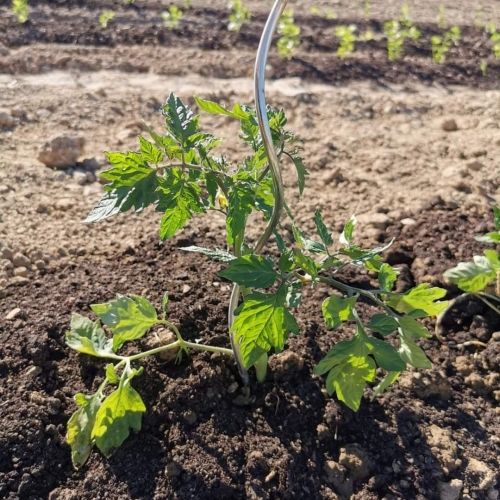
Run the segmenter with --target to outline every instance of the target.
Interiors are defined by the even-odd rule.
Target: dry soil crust
[[[325,331],[318,306],[328,291],[320,288],[308,294],[299,315],[302,334],[290,341],[292,356],[275,358],[266,384],[252,384],[250,398],[244,398],[233,362],[216,356],[195,354],[179,366],[148,360],[145,373],[134,381],[148,408],[140,433],[131,437],[108,461],[96,452],[80,472],[71,469],[69,449],[64,443],[65,424],[74,407],[71,397],[76,391],[92,391],[101,380],[103,364],[85,356],[74,355],[64,344],[63,336],[72,310],[87,313],[89,304],[128,292],[143,293],[157,303],[166,289],[172,298],[171,316],[186,338],[227,346],[224,322],[229,287],[215,276],[221,265],[176,250],[176,245],[220,243],[190,232],[161,248],[152,234],[137,246],[106,261],[92,259],[71,264],[67,268],[43,273],[27,285],[8,288],[9,294],[0,305],[0,318],[16,307],[22,308],[16,319],[0,323],[0,420],[0,497],[9,498],[61,498],[178,498],[182,499],[261,498],[332,498],[353,489],[355,498],[439,498],[439,482],[463,481],[463,492],[481,499],[494,492],[499,426],[491,384],[479,383],[498,376],[498,334],[499,324],[480,303],[470,302],[446,328],[443,341],[431,340],[425,346],[435,366],[421,377],[410,373],[382,399],[372,402],[365,400],[356,415],[324,394],[323,381],[311,375],[312,367],[334,342],[350,334],[349,329],[333,332]],[[487,213],[464,213],[438,205],[430,208],[411,226],[392,226],[387,232],[398,236],[398,244],[388,253],[388,260],[405,268],[398,286],[408,287],[419,273],[418,257],[433,256],[432,280],[440,284],[442,271],[458,259],[468,258],[481,247],[469,238],[479,228],[488,229]],[[488,348],[463,347],[463,340],[482,340]],[[361,286],[369,282],[369,276],[353,276]],[[426,252],[417,243],[426,239]]]

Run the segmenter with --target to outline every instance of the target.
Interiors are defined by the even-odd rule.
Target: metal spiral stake
[[[267,112],[267,104],[265,94],[265,85],[266,67],[273,36],[282,13],[286,6],[288,0],[276,0],[269,15],[261,37],[257,53],[254,74],[254,82],[256,113],[261,135],[272,175],[275,203],[271,217],[267,226],[257,242],[254,251],[260,253],[278,225],[284,205],[284,190],[279,160],[273,142]],[[244,368],[241,358],[239,346],[235,341],[234,336],[230,334],[231,343],[240,375],[245,385],[249,382],[248,371]],[[228,324],[230,331],[235,318],[234,313],[238,305],[240,294],[240,288],[236,283],[232,290],[229,307]]]

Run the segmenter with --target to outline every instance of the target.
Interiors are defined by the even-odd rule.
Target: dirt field
[[[85,468],[74,472],[64,439],[66,420],[74,410],[73,393],[97,387],[102,373],[101,363],[73,354],[63,341],[72,311],[88,314],[89,304],[111,299],[118,293],[144,293],[158,306],[163,291],[170,291],[173,316],[186,338],[227,346],[225,322],[229,285],[220,281],[218,264],[176,251],[178,245],[224,245],[222,218],[212,215],[195,221],[180,236],[160,247],[157,235],[158,215],[153,212],[122,216],[94,226],[81,223],[103,191],[96,174],[105,167],[104,151],[134,149],[143,122],[161,127],[158,109],[171,90],[188,100],[197,95],[224,103],[252,101],[252,61],[265,16],[264,2],[250,2],[255,17],[239,34],[227,32],[225,1],[194,2],[178,30],[166,31],[159,20],[162,2],[139,2],[127,7],[113,1],[33,1],[30,22],[19,27],[2,2],[0,9],[0,378],[0,498],[96,499],[155,498],[203,499],[256,498],[459,499],[496,499],[499,446],[499,319],[473,300],[446,322],[443,340],[429,339],[426,346],[435,368],[421,373],[409,373],[379,401],[364,400],[357,414],[325,395],[323,381],[312,375],[312,368],[336,340],[350,335],[349,330],[326,331],[318,304],[327,294],[321,287],[308,294],[299,315],[301,334],[289,343],[302,363],[290,369],[278,355],[273,361],[267,383],[251,387],[251,397],[245,400],[234,363],[200,353],[177,367],[149,359],[147,372],[135,383],[148,408],[141,432],[131,437],[109,460],[94,452]],[[424,40],[408,45],[402,61],[388,63],[382,39],[360,43],[353,58],[338,59],[332,27],[351,22],[380,34],[382,20],[399,12],[400,2],[374,3],[366,20],[361,2],[316,2],[334,8],[340,19],[330,21],[309,15],[308,6],[297,19],[303,30],[303,45],[289,62],[270,56],[268,92],[270,103],[286,108],[291,128],[304,139],[304,155],[310,174],[303,199],[297,199],[293,169],[285,164],[287,195],[303,227],[312,229],[314,208],[321,208],[327,222],[338,230],[352,213],[358,214],[362,238],[373,243],[398,238],[386,258],[404,268],[398,287],[426,281],[443,286],[442,271],[482,250],[473,237],[491,227],[490,206],[500,202],[500,62],[490,59],[486,76],[479,70],[479,61],[489,55],[477,19],[500,22],[500,12],[495,2],[444,2],[449,22],[462,25],[463,39],[444,65],[433,64],[426,41],[436,30],[437,6],[431,0],[410,2],[413,19],[423,28]],[[83,138],[85,144],[76,168],[54,171],[36,159],[45,142],[61,134]],[[203,116],[203,125],[225,138],[221,151],[234,158],[242,152],[232,122]],[[103,8],[114,8],[118,15],[105,31],[96,19]],[[346,467],[340,478],[334,463]]]

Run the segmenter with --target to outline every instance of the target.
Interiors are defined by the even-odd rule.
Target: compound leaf
[[[74,313],[71,318],[70,330],[66,332],[65,339],[67,345],[71,348],[81,353],[99,357],[105,357],[112,352],[112,340],[107,338],[104,331],[100,326],[98,322],[94,322],[84,316]]]
[[[380,267],[378,277],[379,284],[381,289],[388,292],[392,290],[397,279],[398,274],[397,270],[388,264],[384,262]]]
[[[386,314],[382,313],[375,313],[370,319],[367,325],[369,329],[382,335],[387,335],[397,330],[399,324],[395,318]]]
[[[342,322],[352,319],[352,312],[358,297],[356,296],[344,298],[333,295],[323,301],[322,306],[323,317],[328,328],[333,329],[337,328]]]
[[[323,242],[327,247],[333,244],[333,239],[331,234],[324,222],[321,214],[319,210],[315,210],[314,220],[318,234]]]
[[[344,361],[332,369],[329,373],[326,380],[326,388],[329,394],[336,393],[337,398],[345,403],[352,411],[358,411],[366,383],[374,380],[376,372],[375,362],[370,357],[351,355]]]
[[[415,311],[421,311],[424,316],[436,316],[442,312],[447,307],[448,301],[438,301],[446,295],[446,290],[438,287],[431,287],[428,283],[423,283],[411,289],[403,295],[393,295],[387,302],[388,305],[401,313],[409,313]]]
[[[400,344],[399,353],[402,359],[416,368],[431,368],[432,364],[423,351],[414,341],[420,338],[431,337],[428,331],[414,319],[409,316],[406,316],[399,319],[400,327]]]
[[[283,349],[289,328],[295,329],[296,324],[292,325],[290,316],[285,315],[286,288],[282,287],[274,294],[265,294],[256,292],[248,295],[243,304],[239,307],[232,331],[239,345],[244,365],[247,369],[254,364],[262,354],[266,353],[272,348],[279,352]]]
[[[401,371],[405,369],[406,365],[396,349],[385,341],[373,337],[369,337],[367,342],[369,346],[369,352],[374,358],[378,366],[388,371]]]
[[[195,246],[190,246],[186,247],[180,247],[180,250],[196,253],[200,253],[219,261],[225,262],[229,262],[235,259],[236,257],[228,252],[224,250],[220,249],[211,249],[203,247]]]
[[[113,350],[116,351],[127,341],[135,340],[144,336],[146,332],[158,322],[157,313],[153,305],[145,298],[135,295],[121,296],[114,300],[106,303],[90,305],[92,310],[113,333]]]
[[[496,274],[499,267],[495,265],[495,255],[497,260],[499,259],[495,251],[485,251],[485,256],[474,256],[472,262],[461,262],[455,267],[446,271],[443,276],[449,281],[457,285],[462,290],[466,292],[473,293],[479,292],[485,289],[487,285],[496,279]]]
[[[291,155],[292,160],[296,169],[298,182],[299,192],[302,196],[303,190],[304,192],[306,177],[308,176],[308,172],[303,162],[303,160],[300,156],[293,154],[295,155]]]
[[[350,219],[345,225],[341,234],[339,238],[340,243],[345,246],[350,246],[353,240],[354,230],[357,223],[357,218],[353,215]]]
[[[96,415],[102,400],[102,395],[99,393],[89,396],[80,393],[75,396],[75,401],[79,407],[72,415],[68,421],[67,425],[66,442],[71,448],[71,457],[74,468],[79,468],[85,463],[90,455],[93,444],[91,436],[92,430],[94,426]]]
[[[254,255],[246,255],[231,261],[225,270],[219,272],[219,276],[245,287],[254,288],[269,288],[275,281],[278,274],[274,271],[272,261],[265,257]]]
[[[97,412],[91,435],[100,451],[107,457],[126,440],[132,430],[137,431],[141,430],[142,414],[147,410],[139,394],[130,384],[131,379],[138,373],[133,370],[130,375],[122,379],[117,389],[108,396],[102,403]]]

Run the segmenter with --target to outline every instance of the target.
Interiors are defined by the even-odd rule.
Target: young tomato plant
[[[387,39],[387,52],[389,60],[394,61],[401,58],[405,41],[409,39],[416,41],[420,38],[421,34],[417,27],[413,23],[410,17],[408,7],[405,3],[401,10],[401,15],[399,20],[391,20],[384,23],[383,31]]]
[[[13,13],[17,19],[18,23],[23,24],[27,22],[29,18],[29,5],[28,0],[12,0],[11,8]]]
[[[431,41],[432,55],[433,60],[439,64],[445,63],[446,56],[450,49],[453,45],[457,45],[460,40],[461,36],[461,29],[457,26],[452,26],[449,30],[445,32],[441,35],[435,35],[431,37]]]
[[[339,45],[336,52],[338,56],[342,58],[346,57],[354,52],[356,40],[357,40],[356,33],[356,29],[357,29],[355,25],[340,25],[335,29],[335,33],[339,41]]]
[[[243,1],[244,0],[230,0],[229,3],[230,13],[229,17],[228,30],[230,31],[239,32],[244,24],[251,19],[251,15],[250,11]]]
[[[278,30],[279,38],[277,44],[278,54],[285,59],[290,59],[296,50],[300,45],[300,39],[301,29],[295,22],[293,12],[292,10],[286,10],[281,17],[278,26]]]
[[[74,465],[84,464],[94,444],[107,456],[126,439],[130,432],[139,430],[145,405],[131,382],[143,371],[136,363],[146,357],[165,351],[176,351],[179,357],[189,350],[215,351],[234,356],[242,374],[254,366],[258,380],[265,379],[268,356],[285,348],[289,336],[301,333],[295,315],[305,288],[328,285],[332,291],[320,306],[328,330],[351,324],[352,338],[336,343],[316,366],[315,374],[326,377],[326,389],[353,410],[358,410],[366,385],[376,383],[375,394],[381,394],[407,367],[428,368],[431,364],[418,342],[432,336],[417,319],[439,315],[446,307],[445,290],[422,284],[402,293],[394,292],[398,270],[383,262],[381,254],[388,246],[364,248],[355,242],[356,218],[349,219],[338,239],[334,237],[318,209],[314,214],[315,236],[307,235],[297,224],[292,211],[283,200],[259,127],[258,113],[251,107],[235,103],[230,109],[200,98],[195,99],[199,111],[224,116],[239,122],[240,136],[249,153],[235,163],[214,152],[220,140],[201,128],[199,116],[173,93],[162,108],[166,129],[160,133],[149,129],[149,137],[140,137],[138,151],[106,153],[110,168],[100,175],[107,182],[104,196],[87,218],[87,222],[96,222],[123,212],[138,211],[152,205],[161,215],[159,234],[161,240],[174,237],[195,216],[213,210],[223,213],[226,219],[226,248],[184,247],[183,251],[201,253],[222,263],[221,277],[234,284],[230,310],[230,349],[188,342],[167,317],[167,298],[163,302],[160,316],[148,299],[137,296],[121,296],[109,302],[91,306],[97,321],[74,314],[66,339],[68,346],[81,353],[109,360],[103,381],[94,394],[75,396],[78,408],[68,423],[67,441],[71,445]],[[299,193],[303,192],[308,173],[300,155],[300,140],[286,128],[287,120],[283,110],[267,107],[272,146],[278,161],[287,159],[296,170]],[[124,344],[139,339],[160,325],[175,333],[175,342],[131,355],[118,354]],[[368,270],[378,278],[378,286],[372,290],[353,286],[342,277],[342,271],[349,267]],[[251,214],[260,214],[268,226],[257,242],[250,240],[245,231]],[[275,253],[263,253],[268,236],[273,236]],[[284,206],[290,229],[285,229],[277,207]],[[360,311],[360,303],[370,304],[369,313]]]
[[[114,19],[116,14],[114,11],[110,10],[103,10],[100,14],[98,20],[100,27],[104,29],[107,28],[108,24]]]
[[[467,296],[474,296],[478,298],[500,315],[500,256],[499,252],[493,249],[486,249],[483,254],[474,256],[472,261],[468,262],[460,262],[457,266],[446,271],[444,276],[447,281],[456,285],[464,294],[451,302],[449,308],[453,307],[454,303]],[[493,212],[494,218],[495,230],[484,235],[477,236],[476,240],[487,244],[500,245],[500,207],[494,207]]]
[[[171,5],[168,10],[161,13],[161,17],[164,25],[167,29],[172,30],[177,28],[183,16],[183,13],[181,9],[175,5]]]

